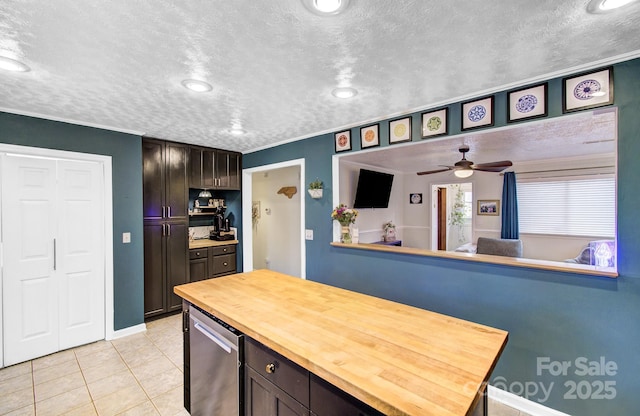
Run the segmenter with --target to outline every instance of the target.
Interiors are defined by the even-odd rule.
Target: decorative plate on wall
[[[422,113],[422,138],[432,137],[436,136],[445,135],[448,133],[447,127],[448,123],[448,108],[444,108]]]
[[[613,76],[612,67],[595,71],[568,78],[563,78],[563,113],[588,109],[613,104]]]
[[[508,122],[510,122],[547,116],[547,83],[537,85],[517,90],[508,93]]]
[[[379,138],[379,124],[375,124],[365,127],[361,128],[361,148],[363,149],[371,147],[379,146],[380,143]]]
[[[399,119],[393,120],[389,122],[389,143],[392,144],[404,142],[411,141],[411,116]]]
[[[487,97],[462,103],[462,130],[468,130],[481,127],[489,126],[493,126],[494,122],[494,115],[493,110],[494,106],[493,102],[494,96],[489,96]]]

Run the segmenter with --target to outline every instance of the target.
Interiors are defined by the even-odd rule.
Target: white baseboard
[[[147,331],[146,324],[143,323],[141,324],[129,327],[119,330],[115,331],[108,336],[107,336],[106,340],[112,340],[120,338],[139,333]]]
[[[522,397],[490,385],[488,387],[488,394],[489,398],[496,401],[518,410],[534,416],[570,416],[570,415],[553,409],[536,402],[531,401]]]

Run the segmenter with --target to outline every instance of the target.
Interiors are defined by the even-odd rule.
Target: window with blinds
[[[615,176],[602,178],[550,180],[518,183],[517,190],[520,231],[522,233],[568,235],[573,236],[591,236],[615,238],[616,206],[615,196],[616,192]]]

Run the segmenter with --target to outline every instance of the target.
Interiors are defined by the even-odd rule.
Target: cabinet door
[[[241,190],[241,154],[234,153],[230,153],[228,161],[228,189],[233,190]]]
[[[309,410],[276,386],[265,379],[250,367],[245,365],[245,399],[246,403],[245,410],[245,416],[309,416]]]
[[[227,189],[229,185],[229,176],[228,172],[229,164],[229,153],[221,151],[217,151],[215,159],[215,167],[216,187],[220,189]]]
[[[165,280],[164,234],[165,224],[160,222],[144,223],[144,311],[145,317],[161,313],[165,310],[166,285]]]
[[[188,182],[187,177],[188,147],[186,146],[173,143],[166,143],[166,155],[165,159],[166,179],[166,198],[165,203],[167,207],[166,217],[173,219],[188,219]]]
[[[206,279],[210,277],[208,271],[208,260],[205,256],[205,258],[191,259],[190,262],[190,266],[189,281],[194,282]]]
[[[202,188],[211,189],[216,187],[215,175],[216,153],[213,149],[209,150],[205,149],[204,148],[202,158],[203,158],[202,167]]]
[[[189,187],[198,189],[202,187],[202,149],[200,148],[191,147],[189,150]]]
[[[168,223],[166,226],[166,247],[167,275],[166,273],[168,306],[167,311],[181,310],[182,306],[182,299],[173,292],[174,286],[188,283],[189,264],[188,263],[188,225],[185,223]]]
[[[311,374],[310,383],[310,407],[313,413],[318,416],[333,416],[337,415],[344,416],[384,416],[383,414],[329,383],[314,374]]]
[[[215,170],[216,168],[217,188],[219,189],[240,190],[240,170],[241,158],[240,154],[221,151],[216,151],[216,163]]]
[[[163,216],[163,209],[165,197],[165,175],[164,152],[163,142],[154,140],[145,139],[142,143],[143,169],[143,197],[144,219],[161,219]]]

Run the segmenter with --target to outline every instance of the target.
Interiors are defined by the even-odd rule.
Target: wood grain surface
[[[238,240],[219,241],[207,239],[202,239],[196,240],[189,241],[189,249],[196,249],[210,247],[214,247],[227,245],[238,244]]]
[[[177,286],[174,290],[176,294],[234,326],[246,334],[359,399],[388,415],[466,415],[474,408],[507,341],[507,332],[429,311],[267,270],[258,270]]]
[[[602,276],[610,278],[618,278],[618,273],[614,268],[554,261],[481,254],[439,250],[430,250],[407,247],[401,247],[384,245],[372,243],[364,243],[348,244],[336,242],[331,242],[331,246],[352,249],[391,252],[418,256],[435,257],[502,265],[508,266],[529,268],[561,272],[597,276]]]

